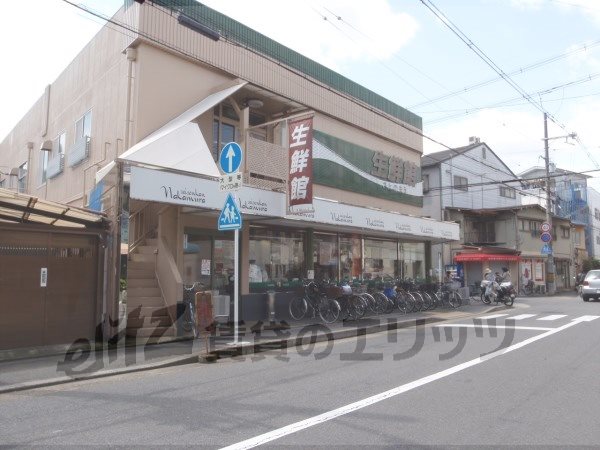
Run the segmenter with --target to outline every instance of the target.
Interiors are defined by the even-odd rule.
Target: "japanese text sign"
[[[312,205],[313,199],[312,185],[313,165],[312,145],[313,141],[313,130],[312,118],[290,122],[288,127],[289,137],[289,164],[288,187],[289,203],[290,209],[299,205]]]

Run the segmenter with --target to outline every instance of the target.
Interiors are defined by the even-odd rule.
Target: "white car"
[[[584,301],[588,301],[593,298],[600,299],[600,270],[590,270],[586,275],[582,284],[581,289],[581,294]]]

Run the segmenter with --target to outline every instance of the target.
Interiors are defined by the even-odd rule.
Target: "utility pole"
[[[549,143],[547,121],[547,113],[544,113],[544,138],[545,160],[546,186],[546,221],[550,227],[550,233],[553,235],[551,239],[554,239],[554,231],[552,227],[551,197],[550,176]],[[547,286],[547,293],[550,295],[554,295],[556,291],[555,276],[555,270],[553,252],[552,240],[547,244],[549,247],[549,253],[547,256],[546,272]]]
[[[552,227],[551,195],[550,178],[549,140],[564,138],[567,140],[569,138],[575,139],[578,135],[575,133],[570,133],[564,136],[552,137],[553,138],[548,137],[547,117],[547,113],[544,113],[544,146],[545,152],[546,192],[546,221],[549,225],[552,238],[547,244],[549,248],[549,253],[547,259],[546,269],[547,289],[547,293],[551,295],[555,294],[556,290],[555,273],[555,269],[553,253],[552,240],[557,236],[554,236],[554,231]]]

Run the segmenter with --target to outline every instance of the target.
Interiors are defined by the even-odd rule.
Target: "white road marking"
[[[507,329],[524,330],[528,330],[547,331],[552,330],[555,328],[541,327],[514,326],[508,325],[499,325],[477,324],[443,324],[434,326],[438,327],[446,327],[469,328],[484,328],[488,329],[492,328],[497,329]]]
[[[515,317],[510,317],[510,319],[515,320],[521,320],[533,317],[534,317],[538,314],[520,314],[522,315],[513,316]]]
[[[486,320],[498,318],[510,315],[508,314],[491,314],[493,315],[484,316],[477,318],[479,319]]]
[[[518,343],[436,373],[358,401],[307,419],[299,421],[283,427],[231,445],[220,450],[239,450],[253,448],[278,439],[302,430],[331,420],[385,400],[446,377],[518,349],[577,325],[582,322],[596,320],[599,316],[581,316],[564,325],[545,332]]]
[[[553,321],[562,318],[567,317],[566,315],[562,315],[556,314],[558,315],[551,315],[544,317],[539,318],[536,320],[543,321]]]

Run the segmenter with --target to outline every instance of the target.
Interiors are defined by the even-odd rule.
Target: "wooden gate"
[[[80,338],[94,339],[98,305],[98,237],[92,234],[57,233],[41,231],[26,231],[0,229],[0,350],[71,343]]]

